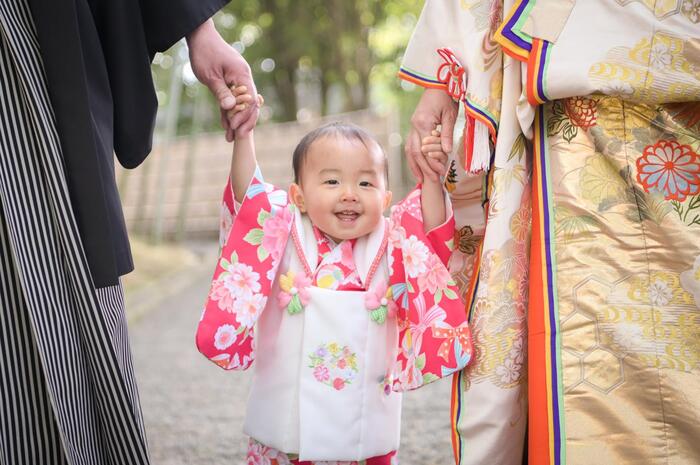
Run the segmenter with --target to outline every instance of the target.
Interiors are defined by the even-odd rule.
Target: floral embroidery
[[[309,368],[313,368],[313,375],[316,380],[321,383],[331,387],[336,390],[342,390],[354,380],[358,372],[356,356],[347,346],[340,347],[336,342],[328,344],[322,344],[316,351],[309,355],[310,361]]]
[[[388,287],[386,282],[382,280],[376,285],[374,290],[367,291],[365,298],[365,305],[368,311],[370,311],[370,319],[379,324],[383,324],[386,320],[387,316],[391,318],[395,317],[396,313],[396,305],[393,300],[392,289]]]
[[[412,235],[404,240],[401,246],[403,251],[404,265],[406,272],[410,278],[415,278],[426,270],[426,261],[429,255],[429,251],[423,242],[418,239],[415,235]]]
[[[266,446],[250,437],[248,448],[246,465],[291,465],[291,462],[287,454],[270,447]]]
[[[656,279],[653,283],[650,284],[648,292],[649,292],[649,298],[652,305],[657,306],[664,306],[668,304],[673,297],[673,293],[666,282],[660,279]]]
[[[700,190],[700,156],[687,145],[682,145],[673,140],[661,140],[654,144],[645,148],[642,155],[637,161],[638,174],[637,179],[648,193],[653,188],[664,193],[666,200],[684,201],[688,195],[696,195]]]
[[[237,301],[236,317],[238,322],[245,328],[252,328],[265,307],[266,301],[267,299],[261,294],[255,294],[246,299],[241,299]]]
[[[218,302],[218,307],[224,311],[235,314],[236,320],[241,326],[239,333],[244,329],[252,327],[257,317],[264,307],[266,302],[266,297],[259,293],[261,289],[260,276],[252,267],[243,263],[239,263],[237,253],[233,252],[229,260],[221,258],[220,267],[224,270],[213,284],[210,294],[211,299]]]
[[[547,123],[547,132],[550,137],[561,132],[564,139],[569,143],[577,135],[579,129],[588,130],[596,124],[597,118],[597,102],[593,99],[582,97],[573,97],[562,101],[555,101],[552,105],[552,114]]]
[[[565,110],[566,114],[574,125],[585,130],[590,128],[596,124],[597,115],[596,108],[596,102],[595,100],[583,97],[573,97],[565,100]]]
[[[241,358],[238,353],[235,353],[232,358],[231,355],[227,353],[222,353],[211,357],[211,361],[212,361],[221,367],[228,370],[235,369],[247,369],[252,362],[252,358],[247,355],[243,355]]]
[[[289,232],[289,226],[292,221],[292,212],[290,208],[282,208],[277,214],[273,215],[268,211],[261,209],[258,214],[257,222],[262,228],[253,228],[244,236],[244,241],[252,245],[258,245],[257,252],[257,257],[260,262],[264,261],[272,254],[273,263],[277,263],[280,258],[287,240]]]
[[[237,332],[236,328],[232,325],[224,324],[217,329],[214,339],[214,344],[216,348],[220,350],[224,350],[231,346],[235,341],[237,336]]]
[[[304,307],[308,304],[310,297],[308,288],[311,286],[312,281],[305,273],[301,272],[295,274],[293,271],[289,271],[288,273],[280,276],[280,286],[281,290],[278,296],[278,302],[281,307],[286,309],[290,315],[296,314],[302,311]]]
[[[227,202],[222,202],[220,212],[219,239],[220,248],[224,246],[228,237],[233,224],[234,215],[231,212],[226,203]]]
[[[659,71],[663,71],[667,69],[671,65],[672,61],[672,57],[671,52],[668,45],[662,42],[655,42],[652,46],[650,50],[649,63],[651,67]]]
[[[425,271],[418,276],[418,287],[421,292],[427,292],[434,295],[436,304],[440,302],[443,296],[453,300],[457,298],[457,294],[447,286],[454,286],[455,283],[447,269],[437,255],[431,253],[425,263]]]
[[[437,75],[437,80],[443,83],[447,86],[447,93],[456,101],[461,101],[466,91],[466,71],[450,48],[441,48],[436,51],[442,58],[445,62],[438,68]]]
[[[700,0],[685,0],[682,5],[681,10],[682,14],[690,20],[691,22],[696,23],[700,22]]]

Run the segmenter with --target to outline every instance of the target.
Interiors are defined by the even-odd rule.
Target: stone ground
[[[194,343],[194,333],[208,287],[212,267],[193,267],[186,285],[181,279],[161,284],[167,296],[130,323],[130,336],[153,465],[245,465],[246,438],[242,432],[246,400],[250,379],[250,372],[226,372],[206,360],[198,353]],[[448,465],[452,462],[449,422],[450,380],[442,380],[404,396],[402,436],[399,458],[402,465]]]

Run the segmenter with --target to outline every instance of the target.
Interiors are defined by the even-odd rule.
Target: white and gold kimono
[[[470,315],[475,347],[474,362],[455,378],[453,393],[453,444],[458,464],[522,464],[526,439],[529,464],[698,464],[700,455],[700,0],[560,0],[510,1],[427,0],[404,59],[399,77],[425,87],[443,89],[463,104],[467,121],[461,146],[454,152],[446,183],[453,200],[458,233],[450,268],[461,284]]]

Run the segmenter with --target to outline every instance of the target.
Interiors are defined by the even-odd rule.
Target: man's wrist
[[[217,33],[213,20],[209,18],[188,34],[187,33],[186,40],[190,47],[192,43],[197,42],[199,38],[204,37],[212,33]]]

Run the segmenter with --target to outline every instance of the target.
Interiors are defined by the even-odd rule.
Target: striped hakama
[[[25,0],[0,3],[0,465],[29,464],[145,464],[149,462],[144,429],[128,340],[121,285],[94,289],[77,228],[67,187],[61,150],[48,94],[33,21]]]

